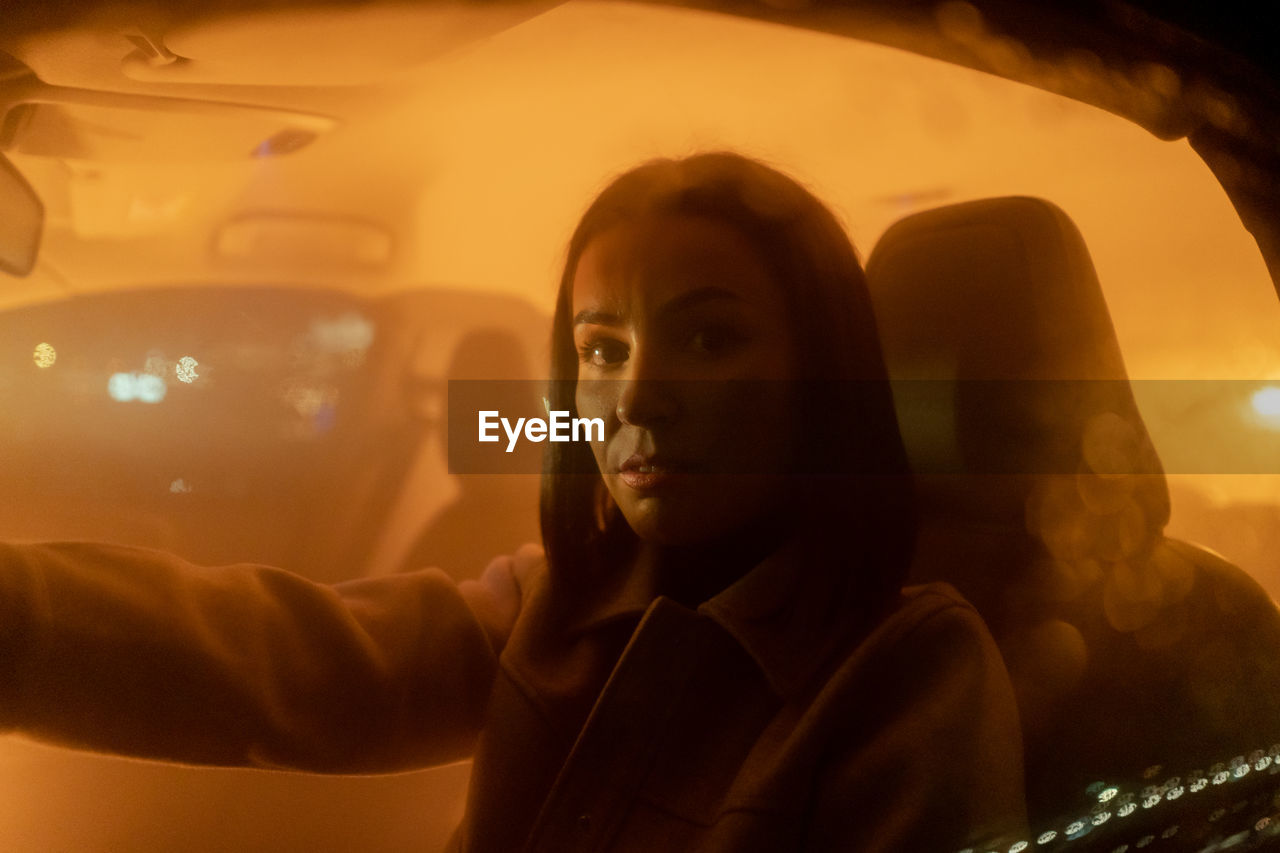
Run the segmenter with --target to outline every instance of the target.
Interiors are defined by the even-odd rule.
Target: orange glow
[[[842,216],[864,256],[888,224],[903,214],[949,202],[1005,194],[1038,195],[1058,203],[1080,227],[1097,266],[1131,378],[1266,379],[1280,376],[1280,305],[1256,247],[1214,177],[1185,142],[1163,142],[1122,119],[1062,97],[898,50],[800,29],[682,9],[588,2],[564,4],[521,23],[515,12],[470,18],[453,6],[418,13],[405,6],[372,6],[356,17],[348,9],[230,16],[183,29],[179,43],[203,62],[142,74],[182,88],[183,73],[231,97],[245,80],[284,81],[308,74],[331,84],[366,84],[367,97],[318,91],[297,105],[342,121],[341,130],[289,156],[237,162],[100,163],[14,158],[46,197],[69,200],[52,211],[44,249],[59,271],[40,270],[23,284],[34,299],[66,287],[88,291],[183,281],[307,283],[379,294],[434,284],[513,294],[548,309],[566,238],[587,200],[609,175],[650,157],[728,146],[776,163],[804,180]],[[89,33],[73,31],[28,48],[23,58],[56,83],[88,85],[67,57],[101,51]],[[1199,494],[1268,502],[1280,495],[1280,478],[1204,475],[1182,483]],[[259,50],[293,25],[310,31],[361,35],[331,45],[325,63],[298,47]],[[1158,451],[1178,441],[1179,421],[1142,409]],[[1176,73],[1153,67],[1146,82],[1155,97],[1177,90]],[[416,14],[438,16],[446,29],[407,26]],[[429,45],[402,38],[409,31],[437,33]],[[1076,76],[1104,73],[1083,61],[1067,71]],[[942,22],[964,36],[964,20]],[[358,162],[362,180],[347,179]]]
[[[254,159],[257,125],[235,134],[232,157],[179,122],[163,122],[165,160],[12,154],[49,209],[42,258],[26,280],[1,277],[0,311],[95,293],[192,286],[330,289],[376,298],[436,287],[510,297],[549,312],[568,236],[585,206],[611,175],[648,158],[728,147],[765,160],[801,178],[841,216],[864,259],[891,222],[912,212],[963,200],[1010,194],[1042,196],[1063,208],[1080,227],[1097,268],[1131,378],[1280,380],[1280,304],[1256,246],[1217,181],[1185,141],[1164,142],[1114,115],[1043,91],[890,48],[797,28],[676,7],[606,2],[507,4],[373,2],[358,4],[278,4],[275,11],[251,11],[246,4],[196,4],[245,10],[175,27],[163,40],[184,62],[147,63],[106,19],[0,43],[52,85],[273,106],[323,117],[327,130],[296,152]],[[405,850],[440,846],[461,813],[467,765],[390,778],[341,779],[166,767],[63,752],[3,737],[0,766],[16,769],[0,803],[0,849],[137,849],[252,849],[297,840],[298,849]],[[328,428],[348,443],[358,496],[382,514],[350,520],[335,509],[304,559],[352,532],[367,540],[354,573],[394,570],[422,528],[462,491],[446,470],[434,396],[411,426],[377,420],[409,419],[406,380],[438,379],[462,328],[424,325],[420,340],[375,339],[372,320],[339,310],[285,343],[353,369],[372,362],[385,343],[401,371],[376,383],[341,385],[302,372],[263,392],[294,437],[312,438]],[[1171,535],[1207,543],[1252,572],[1274,596],[1280,593],[1280,476],[1174,474]],[[1107,528],[1120,560],[1136,548],[1127,482],[1084,475],[1054,483],[1027,519],[1058,562],[1051,567],[1066,598],[1099,580],[1100,565],[1071,560],[1081,540]],[[195,336],[169,345],[181,359],[123,363],[80,378],[94,399],[158,404],[176,380],[169,406],[106,406],[113,414],[159,420],[218,385],[231,388],[232,359]],[[1166,562],[1145,573],[1122,563],[1107,591],[1107,619],[1127,629],[1148,624],[1156,605],[1179,590],[1181,566]],[[44,538],[124,529],[121,517],[178,551],[199,541],[183,524],[122,500],[96,529],[58,505],[37,520]],[[217,497],[215,468],[234,451],[229,444],[159,471],[145,493],[188,511]],[[1280,427],[1279,387],[1212,406],[1248,440]],[[1123,470],[1127,436],[1102,419],[1090,427],[1087,455],[1095,472]],[[1157,450],[1185,441],[1186,414],[1159,409],[1138,397]],[[940,22],[960,42],[974,33],[963,3],[945,3]],[[416,440],[403,472],[366,467],[357,451],[379,458]],[[1120,823],[1144,803],[1108,787],[1098,796]],[[1165,96],[1184,83],[1172,69],[1151,66],[1148,95]],[[1051,625],[1027,647],[1072,650],[1078,639]],[[298,502],[283,502],[265,521],[301,541],[306,531],[287,529]],[[332,417],[341,398],[343,409],[365,407],[367,437]],[[1091,831],[1086,818],[1038,835],[1038,845]],[[1221,769],[1187,781],[1188,795],[1235,780]],[[94,423],[99,448],[129,447],[130,437]],[[58,337],[64,362],[47,380],[63,380],[80,355]],[[1078,678],[1088,659],[1064,654],[1058,676]],[[43,342],[31,354],[37,368],[53,367],[59,353]],[[1103,74],[1086,56],[1061,71],[1073,75]],[[275,457],[262,459],[263,481],[278,481]],[[253,541],[255,533],[224,524],[230,537]],[[240,412],[211,412],[212,429]],[[1007,45],[1009,63],[1027,60]],[[1253,763],[1260,772],[1280,754]],[[944,441],[955,424],[938,423]]]

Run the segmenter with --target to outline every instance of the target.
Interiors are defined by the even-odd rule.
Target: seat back
[[[1083,239],[1064,212],[1042,199],[1010,197],[959,204],[910,216],[888,229],[868,260],[868,275],[904,438],[917,481],[922,524],[912,580],[948,580],[972,601],[987,621],[1006,659],[1022,713],[1027,764],[1029,809],[1034,827],[1077,806],[1091,782],[1140,778],[1152,765],[1183,773],[1280,740],[1280,617],[1270,599],[1242,570],[1194,546],[1164,537],[1171,506],[1161,464],[1134,400],[1106,304]]]

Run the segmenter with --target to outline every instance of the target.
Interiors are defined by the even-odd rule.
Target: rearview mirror
[[[34,267],[40,242],[44,218],[44,208],[37,194],[25,178],[4,156],[0,153],[0,269],[15,276],[26,276]]]

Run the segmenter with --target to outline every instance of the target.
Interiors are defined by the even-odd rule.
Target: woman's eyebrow
[[[621,325],[621,320],[616,314],[588,309],[578,312],[573,319],[573,325],[576,326],[584,324],[605,325]]]
[[[681,312],[707,302],[722,300],[743,301],[741,295],[729,289],[714,285],[707,285],[681,294],[662,305],[658,312],[663,315]],[[588,324],[612,326],[622,325],[622,319],[616,314],[590,309],[586,309],[577,313],[573,319],[573,326]]]
[[[716,285],[707,285],[684,293],[672,299],[661,306],[660,313],[664,314],[678,313],[707,302],[725,300],[742,301],[743,297],[736,292]]]

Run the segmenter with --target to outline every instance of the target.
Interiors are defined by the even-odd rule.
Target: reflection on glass
[[[197,360],[190,356],[184,356],[178,360],[175,370],[177,377],[181,382],[189,384],[193,382],[198,378],[198,374],[195,369],[199,364]]]
[[[311,351],[318,353],[328,353],[341,355],[356,353],[362,355],[372,344],[375,332],[374,325],[370,319],[356,312],[350,312],[334,318],[317,318],[313,320],[304,342]]]
[[[1264,810],[1272,812],[1280,807],[1280,788],[1260,796],[1247,780],[1243,787],[1231,788],[1248,777],[1251,782],[1265,769],[1269,777],[1280,775],[1280,743],[1265,749],[1260,748],[1212,765],[1207,771],[1193,769],[1182,776],[1170,776],[1161,783],[1154,782],[1155,776],[1164,770],[1163,765],[1151,765],[1141,774],[1144,781],[1131,789],[1096,780],[1083,790],[1088,800],[1095,800],[1089,815],[1065,816],[1055,829],[1040,828],[1034,844],[1049,849],[1075,849],[1061,846],[1064,841],[1075,841],[1088,836],[1098,843],[1080,849],[1127,853],[1176,836],[1188,816],[1196,815],[1207,824],[1219,824],[1218,833],[1236,833],[1210,849],[1223,849],[1231,838],[1237,839],[1231,846],[1252,838],[1255,833],[1268,836],[1280,834],[1277,814],[1259,814]],[[1253,799],[1241,799],[1229,807],[1221,807],[1212,801],[1215,794],[1219,799],[1229,790]],[[1123,841],[1113,833],[1124,832],[1124,827],[1140,834]],[[1166,824],[1154,834],[1149,834],[1154,819]],[[1235,825],[1224,825],[1230,816],[1244,813]],[[1245,825],[1251,828],[1237,834],[1239,827]],[[1031,843],[1027,841],[1022,849],[1031,849]],[[1109,822],[1117,825],[1099,829]],[[1181,823],[1165,823],[1175,818]],[[1180,801],[1177,806],[1167,806],[1175,801]],[[1254,813],[1245,813],[1252,805]],[[1197,812],[1196,802],[1203,802]]]
[[[41,342],[34,347],[33,358],[34,362],[37,367],[43,369],[51,367],[56,361],[57,356],[55,348],[47,342]]]
[[[148,354],[143,373],[158,377],[162,377],[169,372],[169,363],[161,352],[153,352]]]
[[[327,407],[331,407],[336,404],[338,390],[330,384],[313,382],[306,380],[297,380],[286,385],[281,399],[300,416],[306,419],[316,418]]]
[[[1256,391],[1252,396],[1251,402],[1254,411],[1265,419],[1268,424],[1274,427],[1280,427],[1280,387],[1269,386]]]
[[[111,375],[108,381],[108,394],[118,402],[138,401],[151,404],[158,403],[163,400],[167,392],[167,386],[163,378],[149,373],[131,373],[119,372]]]

